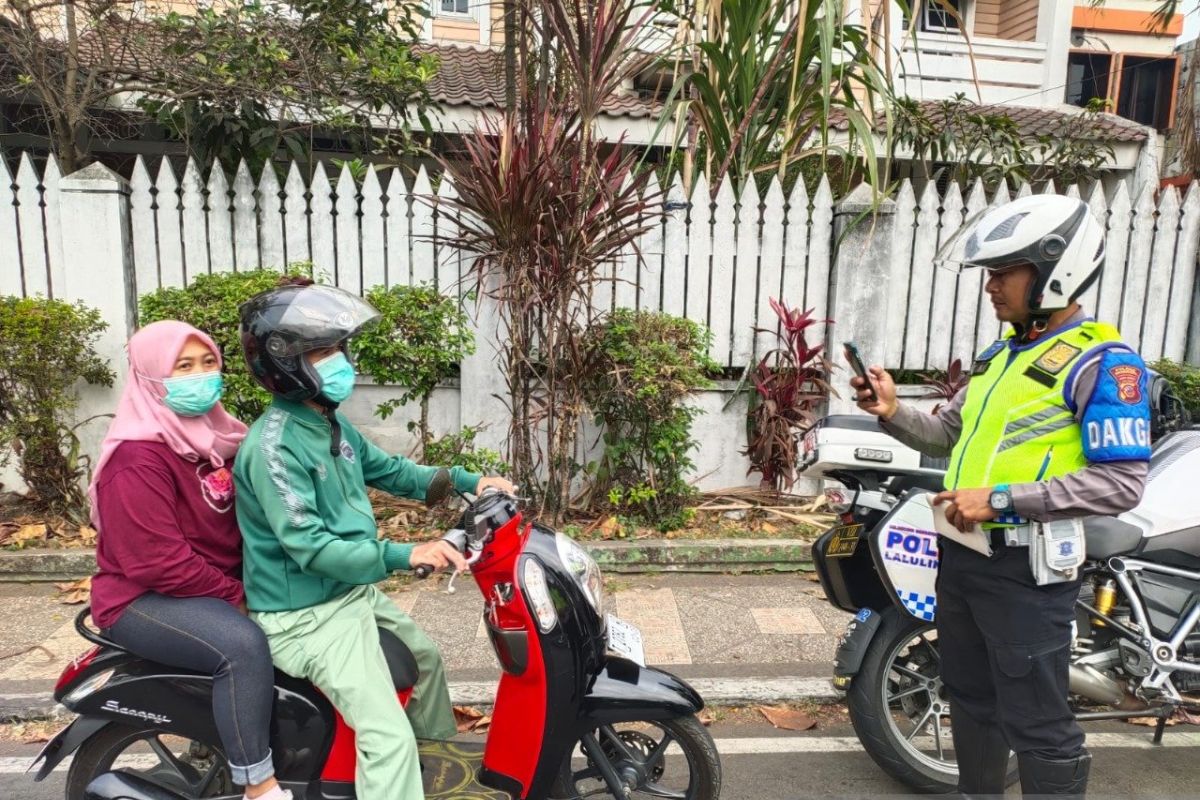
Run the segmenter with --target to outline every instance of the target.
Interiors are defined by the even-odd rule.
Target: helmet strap
[[[331,435],[330,448],[330,454],[335,457],[340,454],[341,435],[340,426],[335,413],[339,404],[330,402],[323,394],[318,394],[313,400],[322,407],[322,414],[326,419],[330,426]]]

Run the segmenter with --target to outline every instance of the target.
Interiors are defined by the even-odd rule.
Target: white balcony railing
[[[1043,43],[973,37],[969,46],[962,36],[923,32],[916,39],[906,38],[898,53],[894,53],[893,67],[899,90],[916,99],[944,99],[963,92],[969,99],[989,104],[1019,102],[1026,105],[1039,105],[1039,96],[1045,91],[1047,48]]]

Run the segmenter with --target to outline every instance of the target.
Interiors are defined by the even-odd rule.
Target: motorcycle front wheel
[[[122,771],[136,775],[159,787],[193,800],[229,796],[235,789],[224,755],[212,745],[152,730],[120,725],[109,725],[83,743],[74,755],[67,774],[66,800],[82,800],[86,788],[94,779],[109,771]]]
[[[893,608],[883,612],[883,622],[868,648],[859,671],[852,681],[847,697],[849,715],[856,734],[870,756],[887,774],[918,792],[936,794],[956,793],[958,774],[950,725],[950,704],[940,677],[940,658],[935,625],[916,619]],[[1009,786],[1018,779],[1016,758],[1012,756],[1007,781]]]
[[[577,800],[584,797],[645,798],[677,798],[681,800],[718,800],[721,786],[721,767],[715,744],[709,732],[695,716],[687,716],[664,721],[633,722],[602,726],[584,734],[564,763],[550,794],[552,800]]]

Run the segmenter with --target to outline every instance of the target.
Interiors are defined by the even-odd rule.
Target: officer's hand
[[[887,420],[894,416],[899,405],[896,393],[896,387],[891,375],[878,365],[873,365],[867,369],[877,397],[875,402],[870,402],[870,392],[862,378],[854,374],[850,380],[850,385],[855,391],[855,398],[860,409]]]
[[[453,545],[440,539],[435,541],[416,545],[411,552],[409,560],[411,569],[422,565],[431,566],[435,572],[452,565],[459,571],[463,571],[469,568],[465,559]]]
[[[938,506],[947,502],[946,514],[949,521],[962,532],[968,532],[977,524],[995,519],[996,511],[990,506],[990,497],[992,490],[988,488],[977,488],[941,492],[934,497],[933,505]]]

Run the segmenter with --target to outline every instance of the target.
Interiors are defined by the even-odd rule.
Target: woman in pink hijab
[[[222,358],[210,336],[179,321],[160,321],[142,328],[127,343],[130,367],[122,399],[103,444],[90,489],[93,522],[98,531],[97,572],[92,582],[92,617],[110,639],[138,656],[169,665],[213,673],[213,713],[234,782],[245,786],[245,798],[290,799],[292,794],[277,785],[269,743],[274,677],[268,644],[260,628],[246,617],[241,576],[241,539],[234,510],[232,464],[247,427],[221,408]]]

